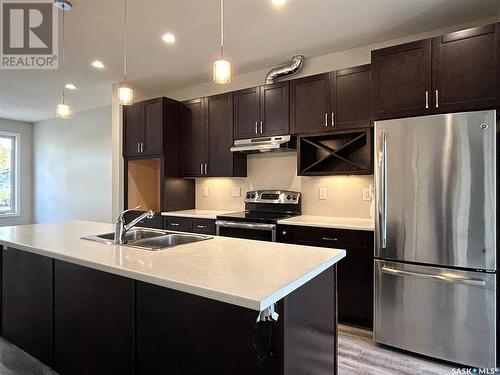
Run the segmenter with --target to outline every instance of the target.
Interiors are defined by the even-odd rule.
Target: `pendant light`
[[[70,106],[65,103],[65,13],[71,10],[71,6],[65,6],[59,7],[58,4],[54,3],[54,7],[55,6],[63,11],[62,16],[62,51],[61,62],[62,68],[61,66],[62,74],[62,102],[56,105],[56,118],[66,119],[71,116],[71,110]]]
[[[123,54],[124,52],[123,59],[124,77],[123,82],[118,89],[119,104],[124,105],[129,105],[133,104],[133,90],[127,86],[126,80],[127,70],[127,0],[124,0],[124,49]]]
[[[220,55],[220,59],[213,63],[213,82],[220,84],[226,84],[230,82],[231,78],[231,66],[230,62],[224,59],[224,52],[223,48],[224,40],[224,0],[220,0],[220,28],[221,34]]]

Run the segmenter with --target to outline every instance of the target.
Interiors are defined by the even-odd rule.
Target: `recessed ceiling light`
[[[70,83],[69,83],[65,85],[66,88],[70,90],[76,90],[77,88],[74,84]]]
[[[171,33],[167,33],[162,36],[163,41],[170,44],[175,43],[176,40],[174,35]]]
[[[272,4],[276,6],[281,6],[285,4],[286,2],[286,0],[272,0]]]
[[[95,62],[94,60],[91,64],[94,68],[101,69],[103,69],[105,67],[103,63],[101,61],[97,60]]]

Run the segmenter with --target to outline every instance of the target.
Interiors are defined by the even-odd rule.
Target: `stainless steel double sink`
[[[124,246],[136,248],[152,251],[159,251],[179,245],[197,242],[213,238],[209,236],[195,234],[180,233],[168,231],[140,228],[134,228],[125,233],[124,243],[120,246]],[[94,235],[82,237],[82,239],[97,242],[114,245],[114,233],[106,233],[104,234]]]

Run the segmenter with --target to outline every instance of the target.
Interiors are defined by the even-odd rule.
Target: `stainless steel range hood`
[[[286,135],[282,136],[263,137],[247,139],[235,140],[234,146],[229,150],[233,152],[254,153],[265,152],[288,151],[295,151],[295,143],[291,136],[292,135]]]

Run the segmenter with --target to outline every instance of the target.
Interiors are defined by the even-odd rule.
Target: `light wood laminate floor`
[[[339,364],[338,371],[339,375],[420,375],[448,375],[452,374],[452,365],[402,351],[379,345],[375,345],[372,336],[372,331],[352,327],[344,325],[339,325],[338,351],[339,359]]]

